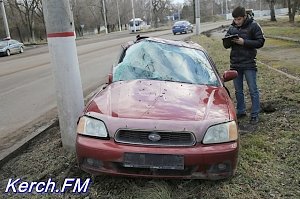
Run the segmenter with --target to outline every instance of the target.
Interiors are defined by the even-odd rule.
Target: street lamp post
[[[10,34],[7,20],[5,9],[3,0],[0,0],[1,7],[3,18],[4,27],[6,35],[6,38],[10,38]]]

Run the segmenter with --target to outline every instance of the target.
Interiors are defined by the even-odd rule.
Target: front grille
[[[161,131],[157,131],[135,130],[121,129],[119,130],[118,130],[115,136],[115,141],[119,143],[132,144],[146,145],[165,146],[191,146],[195,145],[196,141],[195,136],[190,132],[177,132]],[[150,138],[155,137],[152,139]]]

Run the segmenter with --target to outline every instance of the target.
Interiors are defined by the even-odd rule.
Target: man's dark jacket
[[[255,21],[252,17],[248,16],[245,21],[243,25],[239,27],[233,22],[230,26],[225,36],[238,34],[238,36],[244,39],[244,45],[239,45],[227,40],[223,40],[223,44],[226,49],[232,47],[230,57],[231,69],[240,70],[249,69],[256,70],[257,65],[256,64],[256,57],[257,51],[256,49],[260,48],[264,45],[265,39],[261,27]]]

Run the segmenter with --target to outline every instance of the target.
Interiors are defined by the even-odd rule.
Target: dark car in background
[[[4,55],[9,56],[12,54],[19,53],[23,53],[24,51],[24,44],[16,40],[10,39],[6,40],[4,40],[0,41],[0,55]]]
[[[234,175],[237,167],[239,144],[239,137],[235,109],[224,83],[237,77],[237,71],[225,71],[223,77],[219,75],[211,58],[199,44],[157,38],[139,37],[134,41],[122,46],[122,52],[118,58],[118,64],[112,68],[112,72],[109,76],[108,85],[101,89],[88,103],[78,122],[76,144],[76,150],[79,167],[83,170],[95,174],[104,174],[130,176],[170,178],[209,179],[214,180],[226,178]]]
[[[193,26],[190,22],[186,21],[178,21],[176,22],[175,22],[172,28],[172,31],[175,36],[176,33],[180,33],[180,34],[184,33],[193,32]]]

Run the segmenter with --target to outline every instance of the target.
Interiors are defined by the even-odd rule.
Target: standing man
[[[230,40],[223,40],[223,44],[226,49],[231,47],[230,60],[230,68],[238,72],[238,77],[233,80],[234,82],[235,92],[237,104],[237,118],[239,119],[246,116],[246,108],[244,99],[243,84],[243,80],[245,76],[250,93],[252,105],[251,111],[251,115],[250,124],[257,124],[259,120],[258,116],[260,109],[259,93],[256,82],[257,72],[256,57],[257,51],[256,49],[263,47],[265,40],[263,32],[259,24],[255,22],[252,15],[248,15],[244,7],[239,6],[233,10],[232,15],[234,19],[225,36],[234,35],[238,35],[238,38]]]

